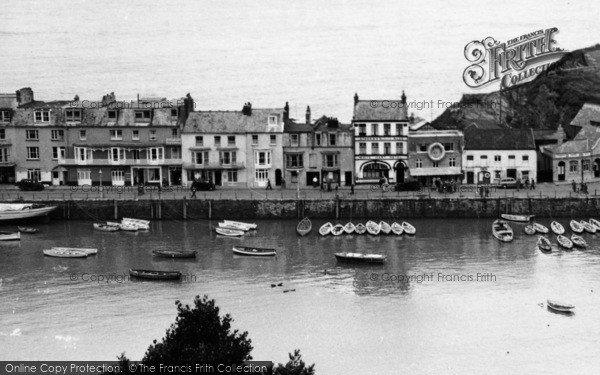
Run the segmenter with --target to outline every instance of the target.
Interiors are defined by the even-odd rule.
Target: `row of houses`
[[[408,115],[405,94],[396,100],[362,100],[354,96],[352,121],[346,125],[334,117],[322,116],[313,120],[309,106],[303,120],[291,119],[288,102],[282,108],[253,108],[251,103],[244,104],[241,111],[198,111],[190,94],[180,99],[144,98],[129,102],[119,102],[113,92],[96,102],[79,99],[51,101],[38,101],[29,87],[12,94],[0,94],[0,182],[11,183],[24,179],[33,179],[56,185],[128,185],[146,184],[188,185],[195,179],[212,181],[218,186],[264,187],[268,184],[305,187],[325,183],[344,185],[377,183],[384,177],[390,184],[416,180],[425,186],[438,179],[469,183],[477,183],[503,178],[536,178],[538,151],[532,130],[509,129],[489,130],[470,126],[465,131],[433,129],[427,122],[415,120]]]

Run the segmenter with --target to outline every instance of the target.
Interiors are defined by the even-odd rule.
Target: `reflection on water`
[[[598,349],[592,349],[600,336],[598,312],[600,236],[585,235],[591,249],[543,254],[535,250],[536,237],[523,234],[521,225],[514,224],[516,241],[504,245],[491,238],[491,220],[414,220],[418,235],[411,237],[342,235],[338,237],[319,237],[316,229],[324,222],[314,221],[312,233],[305,237],[296,236],[294,221],[260,221],[258,231],[241,239],[216,236],[212,228],[217,222],[152,222],[151,231],[110,233],[94,231],[90,222],[55,222],[39,225],[40,232],[15,243],[0,243],[0,317],[0,360],[53,359],[112,359],[124,350],[131,358],[139,359],[152,340],[161,338],[175,316],[175,299],[190,303],[195,295],[206,294],[216,299],[222,311],[232,313],[237,327],[248,331],[253,341],[255,359],[285,362],[287,353],[299,347],[307,361],[316,363],[319,373],[472,373],[538,372],[542,368],[549,373],[569,372],[572,362],[585,369],[600,365]],[[129,268],[179,270],[185,278],[177,282],[157,282],[128,279]],[[53,246],[98,247],[98,254],[84,259],[64,259],[44,257],[41,250]],[[333,254],[341,251],[386,254],[386,264],[352,264],[337,262]],[[232,255],[231,246],[241,245],[278,248],[278,256],[267,259]],[[198,250],[197,259],[173,259],[152,257],[152,249]],[[553,314],[544,307],[547,298],[562,300],[576,306],[576,315]],[[555,358],[553,365],[532,364],[531,358]]]

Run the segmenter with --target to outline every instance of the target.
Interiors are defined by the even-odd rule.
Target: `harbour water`
[[[522,225],[514,224],[516,241],[504,245],[491,238],[491,220],[413,220],[418,232],[415,237],[361,236],[319,237],[315,230],[324,222],[316,220],[312,234],[302,238],[295,233],[295,221],[258,221],[259,229],[242,240],[218,237],[211,230],[214,221],[175,221],[153,222],[149,232],[131,233],[105,233],[92,230],[92,222],[56,221],[39,225],[40,234],[23,235],[20,242],[0,244],[0,360],[111,360],[123,351],[132,359],[140,359],[153,339],[161,339],[176,315],[175,299],[191,304],[194,296],[206,294],[235,319],[235,327],[250,332],[255,360],[287,361],[287,353],[299,347],[307,363],[316,363],[318,374],[410,373],[414,374],[511,373],[586,374],[600,366],[600,352],[597,342],[600,332],[600,235],[585,235],[590,249],[544,254],[535,251],[535,236],[524,235]],[[179,270],[185,274],[182,282],[156,282],[129,280],[128,268]],[[345,265],[335,261],[334,252],[351,251],[387,254],[386,265]],[[44,257],[41,250],[52,246],[97,247],[100,253],[85,259],[64,259]],[[241,244],[280,249],[277,258],[261,259],[233,256],[231,246]],[[150,253],[156,249],[198,250],[196,260],[154,259]],[[569,317],[546,310],[545,299],[555,299],[576,305],[575,314]],[[15,229],[4,225],[1,230]]]

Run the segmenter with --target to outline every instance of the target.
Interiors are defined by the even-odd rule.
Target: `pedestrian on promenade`
[[[313,183],[313,187],[316,188],[317,188],[318,182],[318,181],[317,177],[314,177],[312,181]]]
[[[533,190],[535,190],[535,181],[533,178],[531,181],[531,185],[530,189]]]
[[[138,186],[138,193],[140,196],[144,194],[144,184],[142,183],[141,182]]]
[[[286,187],[286,182],[284,178],[282,178],[281,185],[282,185],[282,189],[285,189]]]
[[[351,195],[354,195],[354,188],[355,186],[353,181],[351,184]]]
[[[529,178],[526,178],[525,181],[525,189],[528,190],[530,185]]]
[[[573,178],[572,183],[572,188],[573,192],[577,192],[577,185],[575,181],[574,180]]]
[[[196,198],[197,185],[197,181],[195,178],[191,186],[191,198]]]
[[[521,179],[517,179],[516,184],[516,190],[519,191],[521,187],[522,181],[521,183]]]
[[[333,191],[331,189],[331,179],[328,179],[327,186],[327,191],[329,192]]]
[[[272,190],[272,187],[270,179],[269,178],[266,188],[266,190]]]

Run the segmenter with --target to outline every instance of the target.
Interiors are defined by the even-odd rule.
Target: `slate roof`
[[[579,126],[584,127],[588,125],[593,125],[592,122],[597,123],[594,125],[600,125],[600,105],[596,104],[589,103],[585,103],[571,122],[570,125],[575,126]]]
[[[284,126],[284,132],[289,133],[310,133],[313,129],[313,127],[307,124],[303,123],[296,123],[292,121],[287,121]]]
[[[400,100],[358,100],[354,107],[353,121],[408,121],[407,109],[407,105],[402,103]]]
[[[535,150],[535,144],[532,129],[479,129],[472,127],[464,130],[465,146],[465,150],[523,150],[530,149]]]
[[[590,151],[590,142],[586,139],[580,139],[576,140],[572,140],[564,143],[560,145],[553,145],[544,147],[546,150],[556,154],[577,153]]]
[[[272,132],[283,132],[283,120],[284,108],[270,109],[253,109],[250,116],[244,114],[240,111],[198,111],[190,113],[183,130],[184,133],[249,133]],[[269,127],[267,118],[271,115],[278,115],[278,121],[277,126],[273,127]]]

